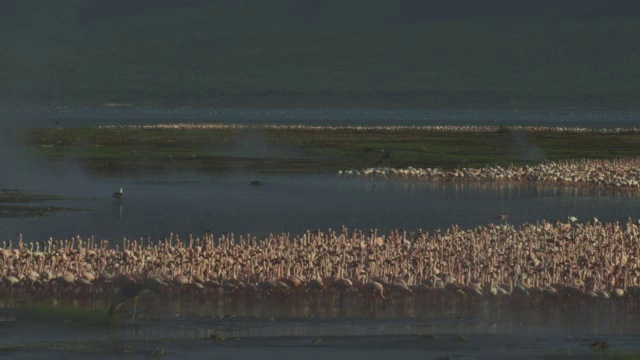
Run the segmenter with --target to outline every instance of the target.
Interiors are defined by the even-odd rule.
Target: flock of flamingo
[[[416,180],[428,182],[467,182],[520,183],[593,188],[621,191],[640,191],[640,158],[622,158],[620,159],[606,160],[588,159],[551,162],[544,162],[533,165],[503,167],[499,166],[488,166],[481,168],[463,168],[451,170],[445,170],[438,168],[415,168],[411,167],[400,169],[385,167],[378,167],[359,170],[340,170],[339,174],[345,176],[398,179],[407,180]]]
[[[198,292],[221,296],[251,296],[281,294],[313,296],[324,293],[361,295],[363,299],[378,299],[386,301],[410,297],[435,300],[465,298],[510,298],[567,301],[596,300],[620,300],[637,302],[640,298],[640,226],[630,219],[626,224],[602,223],[596,219],[582,223],[571,217],[566,222],[527,224],[515,227],[505,220],[500,223],[466,230],[455,226],[431,233],[419,230],[415,232],[395,231],[380,235],[375,231],[317,231],[295,236],[286,233],[267,236],[263,239],[229,234],[215,236],[211,233],[185,239],[174,236],[156,241],[145,238],[124,241],[112,247],[106,240],[73,238],[68,240],[50,240],[40,243],[4,242],[0,254],[2,287],[6,291],[41,294],[114,294],[125,285],[134,284],[168,294]]]
[[[587,127],[537,126],[497,126],[469,125],[465,126],[447,125],[420,126],[416,125],[389,125],[369,126],[347,125],[340,126],[320,125],[286,124],[237,124],[215,123],[164,123],[166,124],[118,125],[98,125],[98,129],[153,129],[176,130],[188,129],[193,130],[290,130],[317,131],[360,131],[364,132],[371,131],[398,132],[404,131],[439,132],[464,132],[490,133],[504,130],[518,132],[548,132],[571,133],[598,133],[603,134],[626,133],[640,133],[640,128],[633,127],[629,128],[602,128],[596,129]]]

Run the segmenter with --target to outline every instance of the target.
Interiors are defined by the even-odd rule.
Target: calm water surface
[[[360,309],[349,308],[321,318],[310,317],[309,313],[327,310],[310,307],[265,305],[248,307],[201,300],[206,306],[180,303],[153,304],[152,300],[141,304],[139,321],[135,324],[126,320],[108,325],[56,324],[25,320],[19,315],[3,322],[0,328],[0,357],[15,358],[62,359],[70,356],[89,356],[93,358],[149,358],[153,350],[160,347],[168,358],[224,359],[259,358],[299,358],[324,359],[328,357],[343,359],[385,359],[392,356],[414,359],[434,359],[450,356],[456,359],[560,359],[564,358],[587,359],[601,359],[616,354],[637,354],[640,349],[640,324],[638,316],[609,306],[603,306],[597,311],[586,309],[571,311],[552,309],[501,310],[479,305],[461,312],[445,311],[439,314],[432,309],[402,308],[401,304],[366,314]],[[606,341],[610,348],[605,352],[592,351],[590,344],[596,341]],[[226,341],[210,340],[212,333],[225,337]],[[456,334],[463,334],[467,340],[456,338]]]
[[[263,186],[249,186],[250,180],[243,176],[193,180],[195,174],[186,179],[120,180],[103,180],[53,183],[45,191],[80,199],[45,203],[50,205],[90,208],[95,210],[80,212],[64,212],[45,217],[0,219],[0,240],[16,239],[16,234],[21,233],[30,241],[79,235],[115,240],[144,236],[165,237],[171,232],[183,235],[204,233],[208,229],[215,233],[251,234],[260,237],[271,233],[286,232],[299,234],[309,229],[339,229],[341,225],[365,230],[375,228],[384,231],[399,228],[408,230],[445,228],[455,223],[466,228],[497,222],[494,218],[508,208],[512,223],[534,223],[543,219],[566,221],[568,216],[574,216],[586,222],[597,216],[602,221],[635,219],[640,217],[640,202],[636,195],[611,193],[605,191],[513,185],[430,184],[414,182],[350,179],[334,176],[282,176],[260,177]],[[124,197],[120,200],[111,199],[111,193],[120,187],[124,187]]]

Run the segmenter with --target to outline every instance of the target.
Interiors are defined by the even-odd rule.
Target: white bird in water
[[[118,199],[122,198],[123,194],[123,188],[119,188],[121,189],[117,192],[114,192],[112,196],[113,198]]]
[[[570,216],[569,219],[571,223],[574,223],[579,220],[575,217],[574,216]]]

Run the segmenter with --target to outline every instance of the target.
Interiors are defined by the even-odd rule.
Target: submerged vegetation
[[[74,306],[51,303],[49,300],[45,302],[36,302],[21,306],[16,308],[16,321],[41,322],[53,322],[59,324],[73,324],[96,325],[103,325],[108,324],[104,309],[94,309],[83,306]]]
[[[609,159],[640,156],[640,133],[633,131],[606,132],[592,131],[560,131],[542,128],[537,131],[527,131],[504,127],[488,131],[449,128],[439,131],[416,128],[408,128],[391,131],[375,128],[346,127],[337,131],[330,128],[263,127],[237,128],[230,126],[203,128],[186,126],[178,128],[81,128],[33,129],[28,131],[26,140],[32,147],[34,156],[53,161],[76,161],[85,169],[98,175],[112,175],[124,173],[131,175],[174,169],[192,170],[213,173],[252,171],[282,173],[335,173],[339,170],[353,168],[357,169],[378,166],[404,167],[408,166],[450,169],[460,167],[478,167],[576,159]]]
[[[40,205],[33,205],[33,203],[39,203],[52,201],[65,200],[63,196],[45,194],[33,192],[28,192],[17,190],[2,189],[0,192],[0,218],[5,217],[18,217],[41,216],[50,215],[57,212],[68,211],[85,211],[89,209],[67,207]]]

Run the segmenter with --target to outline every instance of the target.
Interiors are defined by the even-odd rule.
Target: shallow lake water
[[[200,235],[209,230],[216,234],[230,232],[261,237],[271,233],[288,232],[299,235],[307,230],[347,227],[365,230],[376,228],[381,232],[397,229],[416,230],[420,228],[431,231],[456,224],[466,228],[500,222],[494,219],[506,209],[510,212],[509,221],[515,224],[544,220],[565,220],[571,215],[588,222],[595,216],[602,221],[636,219],[640,216],[640,203],[636,195],[584,189],[540,187],[527,185],[467,184],[433,184],[384,180],[349,179],[338,176],[278,176],[260,177],[263,186],[249,186],[250,180],[242,176],[193,180],[194,175],[185,179],[122,180],[118,181],[95,180],[76,185],[61,183],[45,190],[79,199],[48,202],[37,206],[47,205],[89,208],[94,210],[78,212],[62,212],[42,217],[0,219],[0,240],[16,239],[19,232],[28,241],[41,241],[49,238],[60,239],[76,235],[119,241],[124,237],[131,238],[149,236],[153,239],[168,237],[171,232],[185,237],[190,234]],[[111,192],[123,186],[124,196],[119,200],[111,199]]]
[[[135,323],[124,318],[115,323],[90,325],[23,320],[20,316],[10,318],[11,311],[5,311],[9,316],[0,325],[0,357],[15,358],[64,358],[70,356],[89,356],[93,358],[147,358],[155,356],[153,352],[159,347],[167,358],[221,359],[260,358],[298,358],[381,359],[399,355],[411,359],[437,359],[449,356],[456,359],[513,359],[610,358],[617,354],[637,354],[640,349],[640,324],[638,315],[613,306],[603,306],[596,311],[585,308],[578,310],[510,308],[506,310],[489,307],[482,303],[463,309],[450,309],[439,312],[423,307],[416,308],[399,304],[370,312],[355,308],[321,309],[311,306],[282,306],[274,303],[248,306],[226,302],[222,304],[210,299],[200,299],[197,306],[194,301],[161,303],[157,301],[142,302],[139,319]],[[610,348],[605,351],[592,350],[591,343],[605,340]],[[311,316],[315,312],[323,315]]]

